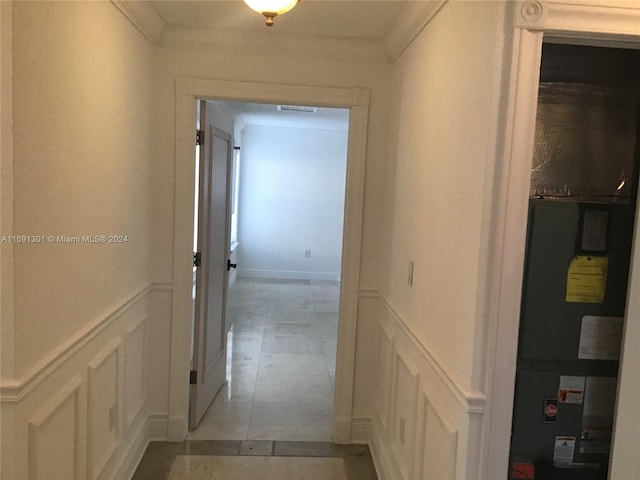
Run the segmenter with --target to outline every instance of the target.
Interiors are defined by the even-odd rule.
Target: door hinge
[[[197,129],[196,132],[196,145],[199,146],[203,145],[204,143],[204,134],[203,130]]]
[[[201,252],[194,252],[193,257],[193,266],[196,267],[200,267],[202,262],[202,256]]]
[[[195,370],[191,370],[190,373],[190,384],[193,385],[197,384],[197,371]]]

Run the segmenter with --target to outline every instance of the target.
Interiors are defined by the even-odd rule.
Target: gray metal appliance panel
[[[519,360],[578,361],[577,357],[582,319],[584,315],[613,316],[624,317],[629,263],[633,229],[633,206],[610,204],[609,216],[608,254],[609,262],[605,300],[603,304],[571,303],[565,302],[567,274],[570,263],[576,254],[576,244],[580,211],[579,203],[548,200],[531,200],[530,205],[529,236],[524,282],[520,328]]]

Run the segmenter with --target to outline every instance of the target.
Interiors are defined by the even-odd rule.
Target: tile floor
[[[338,318],[339,282],[324,282],[238,279],[229,292],[227,320],[231,325],[228,342],[228,382],[221,390],[196,430],[190,432],[188,438],[194,440],[283,440],[330,441],[332,437],[332,409],[334,390],[335,364]]]
[[[148,447],[134,475],[132,480],[377,480],[368,446],[354,445],[340,446],[327,442],[255,441],[203,441],[193,440],[180,443],[158,442],[151,442]]]

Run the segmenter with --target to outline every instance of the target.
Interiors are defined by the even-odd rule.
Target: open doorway
[[[195,142],[193,141],[196,115],[195,100],[201,98],[256,102],[328,106],[349,109],[349,131],[340,294],[335,386],[333,410],[333,438],[335,443],[350,443],[352,439],[357,326],[360,277],[365,170],[370,94],[367,89],[300,85],[267,84],[260,82],[241,82],[180,77],[176,81],[176,117],[175,128],[176,150],[175,191],[176,204],[174,218],[173,292],[171,334],[168,440],[181,442],[188,434],[189,391],[187,378],[190,366],[190,330],[192,305],[193,207],[193,194],[195,187]]]
[[[349,119],[349,109],[213,101],[217,127],[231,131],[235,146],[229,178],[229,263],[238,267],[231,270],[226,304],[227,360],[226,382],[221,388],[196,429],[188,433],[191,439],[264,440],[333,440],[333,408],[337,343]]]

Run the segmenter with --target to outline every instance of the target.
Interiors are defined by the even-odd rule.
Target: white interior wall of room
[[[249,125],[244,130],[242,156],[242,172],[240,176],[240,195],[239,234],[241,238],[238,257],[238,275],[247,277],[280,278],[315,280],[339,280],[341,266],[343,213],[348,131]],[[304,257],[308,248],[311,254],[309,258]]]
[[[14,112],[15,159],[14,174],[15,230],[22,232],[44,232],[56,236],[116,234],[128,235],[127,243],[116,245],[27,245],[15,250],[15,275],[16,315],[22,320],[16,327],[17,375],[24,376],[48,354],[87,326],[90,321],[149,282],[149,262],[147,246],[150,242],[149,227],[150,222],[149,185],[151,134],[148,130],[151,99],[147,85],[151,64],[151,47],[111,4],[101,3],[81,6],[64,3],[29,4],[14,4],[14,105],[21,105]],[[32,141],[34,124],[48,126],[39,132],[40,142]],[[33,75],[34,64],[41,74]]]
[[[499,2],[449,2],[395,63],[393,86],[394,97],[393,132],[390,157],[397,161],[396,172],[392,255],[388,268],[391,276],[390,289],[385,295],[389,303],[419,340],[465,388],[471,387],[479,284],[484,210],[490,207],[486,199],[485,180],[494,161],[492,127],[487,119],[495,117],[496,92],[502,63],[500,24],[504,8]],[[415,261],[413,288],[408,285],[407,277],[409,260]]]
[[[3,17],[2,35],[5,40],[5,21],[10,21],[13,79],[13,234],[44,236],[43,242],[15,244],[13,249],[15,376],[13,383],[2,380],[2,478],[31,478],[51,472],[60,478],[76,478],[130,475],[129,454],[136,459],[146,445],[147,397],[147,340],[153,335],[154,309],[149,306],[161,288],[151,282],[148,247],[151,242],[151,215],[150,180],[152,168],[151,91],[152,46],[110,2],[2,2],[2,11],[12,10],[10,18]],[[127,238],[118,243],[61,243],[56,236],[122,235]],[[3,132],[3,210],[5,206],[5,137]],[[4,415],[8,409],[14,413],[12,432],[6,429],[13,421]],[[8,445],[13,445],[13,457],[4,457]],[[3,40],[2,73],[6,70]],[[2,334],[3,349],[10,338]]]
[[[481,425],[485,397],[475,364],[483,362],[484,283],[488,262],[489,226],[485,221],[491,214],[496,152],[496,128],[503,77],[505,4],[501,2],[448,2],[394,63],[389,157],[395,165],[391,258],[387,266],[389,287],[367,300],[381,312],[378,331],[374,426],[374,451],[387,478],[475,479],[479,477]],[[414,261],[413,286],[408,283],[410,261]]]
[[[489,400],[485,417],[485,426],[482,444],[483,454],[482,478],[497,478],[503,476],[508,466],[521,294],[535,122],[538,94],[541,51],[544,35],[569,44],[638,48],[639,37],[640,8],[627,2],[612,0],[598,0],[588,3],[551,1],[545,2],[527,1],[512,5],[513,11],[507,19],[507,30],[514,32],[508,55],[510,64],[504,96],[504,115],[499,124],[500,168],[497,172],[494,209],[492,217],[494,242],[492,248],[494,272],[489,278],[487,293],[493,300],[489,321],[487,376],[487,392]],[[625,452],[624,445],[616,445],[615,438],[611,468],[616,480],[627,480],[626,472],[637,472],[639,468],[639,455],[623,455],[615,452]],[[637,379],[632,380],[630,389],[623,387],[628,376],[622,375],[618,400],[620,405],[632,404],[637,405]],[[624,420],[635,432],[621,426],[624,438],[637,439],[638,411],[636,407],[625,413]],[[636,303],[637,280],[634,275],[629,286],[629,311],[634,311]],[[629,343],[625,341],[622,359],[634,358],[635,352],[627,353]],[[634,339],[637,329],[628,334]],[[635,245],[638,232],[636,223]]]

